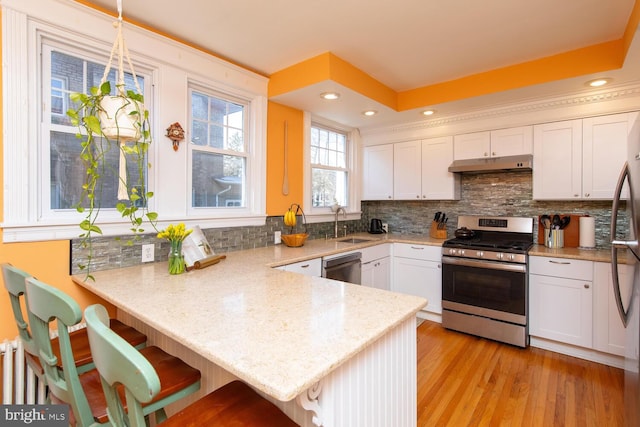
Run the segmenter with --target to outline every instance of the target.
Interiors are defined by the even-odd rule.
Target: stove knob
[[[449,251],[449,255],[456,255],[457,251],[456,249],[452,248],[450,248]]]
[[[482,258],[484,255],[483,251],[477,251],[476,255],[478,258]]]
[[[509,254],[509,259],[512,261],[514,261],[516,257],[515,254]]]
[[[461,249],[459,251],[459,255],[462,256],[466,255],[465,254],[465,250]]]
[[[502,260],[504,256],[504,254],[502,253],[497,253],[496,256],[496,258]]]

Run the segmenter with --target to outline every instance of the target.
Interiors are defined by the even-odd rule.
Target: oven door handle
[[[495,262],[462,258],[451,257],[447,256],[442,256],[442,263],[450,265],[466,266],[470,267],[491,269],[496,270],[516,272],[526,273],[527,269],[526,265],[522,264],[499,263]]]

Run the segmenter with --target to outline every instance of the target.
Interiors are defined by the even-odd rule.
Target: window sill
[[[3,243],[9,243],[43,241],[77,239],[82,232],[77,223],[69,224],[15,224],[3,223],[2,227]],[[169,219],[165,218],[158,222],[157,227],[160,230],[173,223],[184,222],[187,228],[197,225],[204,229],[209,228],[252,226],[261,226],[265,224],[265,215],[222,218],[173,218]],[[120,221],[116,222],[99,224],[102,231],[101,237],[131,235],[131,223]],[[155,234],[156,230],[148,224],[144,224],[143,228],[148,231],[143,234]]]

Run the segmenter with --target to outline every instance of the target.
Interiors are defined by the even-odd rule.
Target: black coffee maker
[[[372,220],[371,218],[369,233],[374,234],[381,234],[386,232],[383,228],[382,221],[379,219],[373,218]]]

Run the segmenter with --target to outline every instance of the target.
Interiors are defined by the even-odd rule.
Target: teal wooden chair
[[[44,382],[44,373],[38,357],[38,352],[27,322],[28,316],[23,312],[21,300],[25,298],[26,286],[24,281],[32,275],[7,263],[1,265],[4,284],[9,294],[13,313],[20,337],[24,345],[26,362],[36,374],[40,380]],[[87,336],[86,329],[82,328],[69,334],[70,341],[76,365],[80,374],[94,368]],[[132,345],[138,348],[145,347],[147,338],[144,334],[112,318],[111,323],[112,329]],[[51,341],[54,354],[61,362],[58,339],[56,338]],[[29,310],[27,302],[24,307]]]
[[[107,402],[101,386],[100,377],[96,369],[79,374],[74,360],[68,328],[82,321],[82,312],[77,302],[65,293],[34,278],[27,278],[26,283],[26,292],[31,329],[50,392],[51,402],[55,404],[68,403],[71,408],[71,423],[84,427],[109,423],[107,412]],[[156,412],[156,420],[161,421],[166,417],[163,407],[200,389],[200,372],[175,357],[169,355],[156,347],[148,346],[141,349],[154,367],[163,372],[161,390],[156,399],[145,407],[144,415]],[[60,368],[58,357],[54,354],[49,333],[50,323],[56,320],[59,337],[60,355],[62,368]],[[122,341],[130,345],[127,341],[120,337]]]
[[[145,407],[153,402],[161,392],[162,378],[143,353],[130,346],[109,328],[106,308],[98,304],[87,307],[85,311],[89,340],[109,408],[109,418],[115,427],[145,427]],[[298,426],[273,404],[261,396],[242,381],[233,381],[200,399],[160,424],[161,427],[197,427],[216,426],[286,427]],[[121,386],[124,386],[124,400]]]

